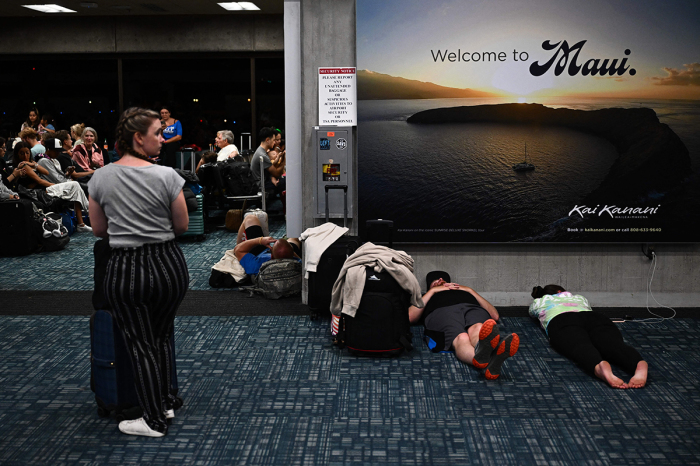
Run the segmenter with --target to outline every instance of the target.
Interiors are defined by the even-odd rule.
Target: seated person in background
[[[72,152],[72,157],[75,162],[86,171],[91,170],[95,170],[104,166],[104,160],[102,152],[96,143],[98,137],[96,131],[90,127],[85,127],[82,133],[82,143],[75,146]]]
[[[75,124],[70,127],[71,135],[72,139],[74,140],[73,147],[74,148],[83,143],[81,136],[84,129],[86,128],[84,122],[79,124]]]
[[[30,148],[32,160],[36,160],[43,157],[45,153],[45,149],[43,145],[38,141],[38,133],[34,129],[30,128],[26,128],[21,131],[19,135],[22,141],[28,144]]]
[[[412,305],[409,309],[409,320],[413,324],[423,321],[431,350],[435,352],[454,350],[456,357],[461,361],[479,368],[486,368],[485,375],[487,379],[495,379],[499,377],[503,362],[519,350],[519,336],[514,333],[505,337],[502,342],[498,329],[499,314],[496,308],[472,289],[455,283],[451,283],[449,273],[441,271],[434,271],[427,274],[426,279],[428,290],[422,297],[425,307],[420,309]]]
[[[0,137],[0,160],[4,160],[6,153],[7,146],[6,139],[2,137]]]
[[[4,183],[0,182],[0,201],[7,200],[17,200],[19,199],[19,195],[7,187],[6,187]]]
[[[197,175],[201,166],[208,163],[216,163],[217,161],[217,155],[215,152],[211,151],[207,151],[202,154],[202,155],[198,163],[195,172]]]
[[[543,288],[539,286],[534,287],[531,295],[534,299],[529,309],[530,317],[539,320],[549,339],[551,347],[561,354],[582,366],[585,371],[596,376],[614,388],[642,388],[646,384],[648,365],[634,348],[624,343],[621,332],[609,318],[600,313],[593,311],[585,297],[569,293],[561,286],[551,284]],[[619,366],[626,371],[634,374],[627,384],[613,374],[610,362]]]
[[[279,143],[275,147],[275,148],[269,151],[268,155],[272,163],[274,164],[276,160],[284,154],[286,159],[286,143],[284,139],[280,139]],[[275,186],[277,186],[281,178],[278,178],[271,175],[270,179]],[[286,165],[284,170],[286,173]],[[284,172],[282,176],[284,178]]]
[[[50,158],[44,158],[39,161],[37,169],[40,173],[41,178],[47,182],[46,190],[51,196],[58,197],[62,199],[74,201],[74,207],[78,224],[76,230],[78,232],[91,232],[92,228],[84,223],[82,214],[82,210],[88,208],[88,200],[79,184],[69,178],[76,174],[73,167],[69,167],[65,173],[61,171],[61,167],[60,163],[57,159],[59,154],[62,149],[62,144],[60,140],[55,138],[48,138],[46,142],[48,149],[47,154]]]
[[[86,178],[93,174],[95,170],[86,170],[79,166],[72,158],[71,152],[72,150],[72,139],[67,130],[60,130],[55,133],[55,138],[61,141],[62,146],[57,158],[61,166],[61,172],[65,173],[70,167],[73,167],[74,171],[70,177],[77,181],[83,181],[82,178]]]
[[[234,142],[234,136],[232,132],[228,130],[218,131],[215,141],[216,144],[220,149],[217,156],[217,161],[219,162],[224,161],[231,157],[234,157],[239,154],[237,147],[233,144]]]
[[[251,163],[251,171],[259,186],[264,182],[265,191],[269,193],[279,194],[286,189],[286,184],[282,177],[285,170],[286,160],[286,152],[281,151],[273,162],[267,152],[274,149],[281,138],[280,132],[270,127],[265,127],[260,130],[259,136],[260,144],[253,156]],[[266,180],[260,181],[261,156]],[[278,179],[277,184],[273,183],[272,178]]]
[[[263,229],[258,218],[253,215],[248,215],[243,221],[239,229],[236,245],[234,249],[234,254],[247,274],[251,275],[259,273],[261,265],[272,259],[276,259],[295,258],[300,260],[301,252],[301,243],[298,238],[282,239],[276,240],[271,237],[264,237]]]
[[[44,129],[46,134],[50,136],[54,135],[56,130],[55,130],[53,117],[49,114],[45,113],[41,118],[40,124]]]

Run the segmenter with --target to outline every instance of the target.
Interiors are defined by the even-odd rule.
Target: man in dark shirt
[[[428,291],[422,296],[425,308],[409,307],[409,318],[412,323],[423,322],[425,329],[424,334],[431,350],[437,352],[454,350],[456,357],[461,361],[473,365],[478,368],[486,368],[485,375],[489,380],[499,378],[502,363],[517,352],[519,345],[519,336],[514,333],[501,339],[498,329],[499,314],[495,307],[471,288],[451,282],[449,273],[441,271],[434,271],[427,274],[426,281]]]
[[[266,193],[270,193],[279,194],[286,189],[286,184],[282,177],[285,171],[286,159],[286,152],[282,152],[273,162],[269,157],[268,152],[274,149],[281,138],[280,132],[273,128],[264,127],[260,131],[259,136],[260,144],[253,156],[251,163],[251,170],[254,178],[258,182],[259,186],[264,183]],[[264,174],[265,179],[261,181],[260,176],[260,170],[261,162],[265,171]],[[273,183],[271,179],[273,177],[278,180],[277,184]]]

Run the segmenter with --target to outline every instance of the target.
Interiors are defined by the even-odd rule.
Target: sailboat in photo
[[[527,145],[525,142],[525,156],[523,162],[518,163],[512,166],[513,170],[518,171],[516,172],[530,171],[535,169],[535,165],[531,163],[528,163],[527,158]]]

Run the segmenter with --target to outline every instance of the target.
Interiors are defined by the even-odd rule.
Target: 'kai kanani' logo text
[[[600,216],[605,213],[609,215],[612,219],[620,215],[633,215],[656,214],[660,206],[654,207],[648,207],[644,208],[640,207],[618,207],[614,205],[605,205],[602,209],[598,210],[599,205],[593,208],[584,205],[580,206],[576,205],[568,214],[570,216],[575,213],[578,213],[582,218],[586,215],[595,215]]]

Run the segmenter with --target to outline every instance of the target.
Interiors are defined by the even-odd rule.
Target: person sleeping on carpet
[[[427,292],[422,296],[425,308],[409,307],[409,319],[412,324],[423,322],[425,328],[424,333],[429,347],[433,352],[454,351],[457,358],[461,361],[479,368],[485,368],[486,379],[497,379],[501,372],[502,365],[506,359],[516,354],[520,340],[518,335],[513,333],[501,339],[498,326],[499,314],[495,307],[471,288],[451,282],[450,275],[443,271],[432,271],[426,275]]]
[[[552,284],[544,287],[538,286],[534,287],[531,296],[535,299],[529,308],[529,314],[533,319],[537,319],[549,338],[551,347],[561,354],[577,363],[586,371],[604,381],[614,389],[643,388],[647,381],[648,364],[635,349],[624,343],[621,332],[609,318],[599,312],[593,311],[585,297],[568,292],[562,286]],[[627,383],[612,373],[611,362],[629,373],[634,374]]]

